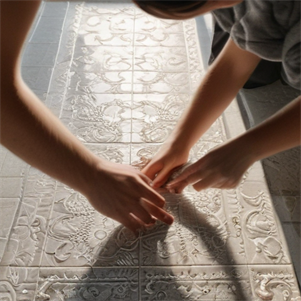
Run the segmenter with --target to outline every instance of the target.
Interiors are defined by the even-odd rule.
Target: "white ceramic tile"
[[[8,242],[6,247],[6,251],[2,258],[1,265],[22,266],[38,266],[40,262],[44,242],[48,223],[48,219],[52,206],[52,199],[46,198],[37,199],[29,198],[25,198],[20,207],[16,216]]]
[[[54,196],[54,194],[56,186],[56,181],[48,176],[47,176],[33,168],[31,168],[29,172],[28,178],[25,184],[24,193],[24,197],[39,198],[50,198]]]
[[[134,69],[136,71],[151,71],[174,72],[183,72],[188,71],[188,63],[187,61],[185,45],[181,47],[178,47],[182,45],[177,45],[174,47],[160,47],[158,46],[149,48],[144,46],[139,46],[135,44]]]
[[[108,34],[113,35],[127,33],[132,33],[134,28],[134,16],[131,14],[125,14],[121,12],[118,14],[114,14],[109,11],[106,17],[98,14],[92,15],[86,15],[85,11],[82,18],[81,23],[80,33],[85,32],[92,32],[97,33],[104,38],[108,38]]]
[[[135,37],[134,44],[137,46],[149,46],[147,47],[162,46],[169,47],[184,46],[185,44],[185,40],[183,34],[173,33],[169,33],[157,31],[152,31],[154,32],[139,33],[135,33]]]
[[[26,173],[27,168],[28,170],[28,165],[21,159],[16,156],[12,153],[8,151],[5,157],[5,159],[0,170],[0,175],[3,177],[23,177]]]
[[[178,121],[182,115],[185,109],[188,105],[188,102],[190,98],[189,95],[183,94],[176,95],[166,94],[133,94],[133,103],[132,107],[133,109],[132,116],[133,120],[145,120],[145,122],[156,123]]]
[[[253,300],[249,279],[248,271],[246,267],[232,266],[221,266],[217,267],[207,266],[197,267],[179,267],[161,268],[157,267],[149,268],[143,268],[141,271],[141,300],[192,300],[201,300],[205,301],[214,300]]]
[[[236,137],[242,134],[246,131],[244,126],[242,118],[240,112],[224,112],[223,114],[225,125],[227,135],[228,139]]]
[[[0,263],[1,265],[2,258],[6,247],[7,241],[7,239],[5,238],[1,238],[0,236]]]
[[[167,139],[174,128],[176,124],[176,122],[167,122],[161,121],[160,123],[156,122],[152,122],[151,120],[145,119],[143,120],[133,120],[132,123],[132,130],[131,139],[132,143],[159,143],[163,142]]]
[[[147,72],[142,72],[138,71],[134,73],[133,92],[136,93],[143,93],[147,94],[150,93],[169,94],[167,93],[174,94],[189,94],[190,92],[189,78],[187,73],[169,73]]]
[[[191,93],[194,95],[199,87],[202,80],[204,78],[205,72],[204,70],[200,71],[196,71],[198,72],[191,71],[190,74],[190,79]]]
[[[111,143],[130,142],[131,120],[126,120],[116,124],[111,124],[108,122],[93,122],[77,120],[67,119],[63,118],[61,120],[65,125],[81,142],[86,143]]]
[[[64,93],[58,94],[60,93],[48,93],[46,97],[45,105],[46,103],[46,105],[56,117],[59,117],[61,113],[61,110],[65,97]]]
[[[43,16],[52,17],[65,17],[66,12],[68,7],[68,4],[64,2],[55,3],[51,2],[46,2],[44,8],[43,12]]]
[[[44,300],[58,300],[58,298],[63,298],[63,300],[123,300],[127,301],[138,300],[138,269],[116,269],[112,268],[108,269],[104,268],[77,268],[60,269],[58,268],[41,268],[39,272],[39,280],[37,292],[37,298]]]
[[[8,151],[4,146],[0,145],[0,168],[1,168],[4,161],[7,153],[8,153]]]
[[[14,219],[20,200],[18,199],[9,199],[1,198],[0,201],[0,238],[8,238]]]
[[[101,158],[115,163],[124,164],[130,164],[130,145],[124,144],[86,144],[85,146],[96,155]]]
[[[292,266],[288,265],[268,265],[256,266],[251,265],[253,266],[249,266],[249,270],[253,294],[254,296],[254,301],[268,300],[275,301],[286,301],[284,300],[298,301],[301,299],[300,294]]]
[[[61,119],[65,122],[71,123],[80,128],[82,124],[90,125],[103,124],[99,126],[100,131],[99,135],[101,135],[101,131],[114,132],[114,131],[125,132],[131,132],[131,119],[132,115],[131,108],[131,95],[115,94],[72,94],[70,93],[64,103],[61,115]]]
[[[5,218],[5,223],[0,236],[0,259],[3,252],[0,275],[0,297],[16,300],[79,300],[249,300],[299,301],[297,287],[281,225],[274,211],[260,163],[254,164],[247,172],[238,188],[225,191],[211,188],[198,193],[188,186],[181,195],[165,193],[166,209],[175,216],[175,223],[169,227],[160,222],[135,236],[118,223],[96,212],[82,195],[33,168],[28,169],[25,180],[23,168],[12,159],[6,160],[6,150],[1,147],[1,164],[5,177],[0,178]],[[54,56],[36,57],[31,63],[39,65],[36,69],[28,69],[32,86],[38,84],[40,91],[48,92],[46,104],[77,137],[97,156],[116,163],[130,164],[140,169],[148,162],[167,138],[187,105],[204,74],[202,58],[199,48],[194,20],[180,21],[156,19],[127,4],[113,3],[71,3],[68,6],[59,50],[48,91],[40,87],[46,86],[45,77],[39,77],[40,67]],[[192,148],[189,161],[195,161],[220,144],[244,131],[242,120],[235,101]],[[46,12],[50,23],[46,24],[42,18],[42,28],[47,35],[51,24],[55,21],[49,8]],[[299,209],[292,200],[286,199],[290,214],[295,218]],[[22,195],[22,201],[14,219],[5,217],[14,215],[18,200]],[[34,36],[36,42],[45,39],[39,29]],[[57,38],[61,25],[57,22],[52,39]]]
[[[3,198],[20,198],[22,194],[22,192],[23,178],[15,177],[0,177],[0,197]]]
[[[22,65],[25,66],[53,66],[55,62],[56,55],[58,50],[58,43],[29,43],[26,47],[23,56],[22,61]]]
[[[1,300],[21,300],[19,301],[35,300],[36,294],[37,285],[38,277],[38,268],[27,268],[21,267],[23,268],[7,267],[1,267],[0,272],[0,296]]]
[[[57,191],[53,209],[50,220],[42,263],[43,266],[72,266],[76,267],[81,266],[137,266],[139,263],[138,257],[139,241],[129,230],[127,230],[118,223],[96,212],[85,198],[78,193],[63,186],[59,186]]]
[[[144,13],[141,10],[139,14],[140,15],[136,15],[135,24],[135,32],[142,33],[154,32],[155,31],[160,31],[164,33],[176,33],[183,32],[183,22],[175,20],[159,19],[152,16]]]
[[[254,264],[261,264],[265,263],[274,264],[282,264],[289,263],[291,259],[287,248],[286,243],[277,214],[276,214],[271,202],[270,197],[265,184],[261,182],[251,182],[246,181],[241,183],[239,190],[240,201],[243,208],[241,215],[242,219],[243,234],[245,238],[245,243],[248,262]]]
[[[48,90],[49,83],[53,70],[54,69],[50,67],[38,66],[22,66],[21,70],[23,81],[27,84],[29,88],[34,89],[36,89],[46,91]]]
[[[73,73],[71,79],[69,92],[80,92],[90,94],[97,94],[101,93],[110,94],[118,94],[125,93],[130,94],[132,90],[132,71],[117,71],[115,72],[91,73]]]
[[[61,16],[59,17],[45,16],[44,16],[39,20],[38,25],[30,41],[32,43],[51,43],[56,42],[59,40],[62,30],[63,23],[64,19],[65,18]]]
[[[73,63],[73,68],[78,72],[92,72],[117,71],[127,71],[132,70],[132,65],[133,47],[130,46],[126,47],[117,47],[105,46],[101,47],[95,46],[83,46],[83,47],[75,49]]]
[[[225,215],[223,207],[223,199],[221,191],[216,189],[209,189],[198,193],[186,190],[182,195],[170,194],[163,194],[166,201],[166,209],[174,216],[175,220],[174,224],[169,227],[160,223],[145,232],[142,237],[141,264],[149,266],[165,265],[166,266],[212,264],[217,265],[241,263],[246,263],[244,247],[241,237],[238,237],[234,231],[230,233],[227,216]]]
[[[251,181],[259,181],[265,183],[265,175],[263,170],[262,165],[260,161],[257,161],[247,170],[244,176],[244,180]]]

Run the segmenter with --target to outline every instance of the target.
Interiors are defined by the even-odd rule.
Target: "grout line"
[[[68,72],[69,73],[67,76],[65,90],[63,94],[63,98],[59,115],[59,119],[61,119],[64,106],[65,100],[67,94],[68,86],[68,82],[70,79],[70,71],[72,64],[74,56],[76,42],[77,40],[81,22],[83,14],[83,12],[81,9],[80,15],[80,19],[79,20],[75,20],[78,25],[78,27],[76,29],[76,37],[74,37],[74,42],[73,46],[72,53],[69,64],[68,69],[69,67]],[[78,13],[75,6],[75,13],[73,17],[75,18]],[[85,2],[83,2],[80,4],[77,5],[82,5],[82,8],[85,4]],[[69,8],[69,1],[68,3],[68,10]],[[67,12],[66,15],[67,17]],[[74,26],[74,23],[73,24]]]
[[[45,9],[46,4],[43,0],[40,5],[42,5],[39,8],[37,13],[39,14],[38,18],[33,22],[35,22],[35,26],[32,32],[31,31],[31,35],[32,36],[28,37],[27,43],[31,43],[31,41],[35,33],[41,19],[43,13]]]
[[[45,103],[47,103],[47,99],[48,95],[50,92],[50,88],[52,83],[54,71],[57,64],[58,57],[61,49],[62,38],[64,33],[65,25],[69,8],[69,2],[67,2],[67,6],[65,15],[62,26],[60,39],[59,39],[57,51],[55,59],[53,66],[51,75],[48,86],[46,94],[46,99]]]

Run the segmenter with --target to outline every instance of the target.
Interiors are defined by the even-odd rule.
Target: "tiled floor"
[[[254,164],[237,189],[225,191],[210,189],[197,193],[188,187],[182,195],[165,194],[168,209],[176,218],[171,227],[158,223],[137,238],[116,222],[97,213],[80,194],[27,165],[1,147],[0,250],[0,300],[238,300],[300,301],[300,294],[282,228],[273,207],[260,163]],[[94,153],[109,160],[141,167],[154,154],[170,132],[186,106],[205,71],[198,43],[195,21],[163,21],[147,16],[132,5],[58,2],[42,4],[37,25],[30,35],[23,62],[23,75],[29,85],[72,132]],[[217,145],[245,130],[237,104],[233,103],[224,114],[192,149],[190,159],[195,160]]]

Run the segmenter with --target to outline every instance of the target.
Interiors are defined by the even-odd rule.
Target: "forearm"
[[[280,152],[300,145],[301,139],[300,121],[301,98],[300,96],[264,122],[232,141],[241,151],[252,156],[252,161],[256,161]]]
[[[101,161],[84,147],[61,123],[40,101],[29,89],[24,83],[20,77],[16,76],[15,83],[1,90],[1,143],[18,156],[28,163],[55,178],[78,190],[83,193],[87,193],[89,178],[93,169],[93,165]]]
[[[184,145],[189,149],[193,146],[198,139],[205,133],[215,120],[219,117],[234,98],[240,89],[247,80],[257,65],[260,59],[254,55],[238,48],[231,40],[225,48],[217,60],[208,71],[193,99],[192,103],[185,112],[178,123],[168,141],[176,145]],[[247,56],[249,63],[244,65]]]

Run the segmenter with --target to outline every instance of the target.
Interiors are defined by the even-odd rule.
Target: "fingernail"
[[[172,224],[174,219],[172,219],[174,218],[168,215],[165,215],[164,218],[164,222],[170,225]]]
[[[171,193],[175,193],[175,190],[173,189],[169,189],[170,194]]]

